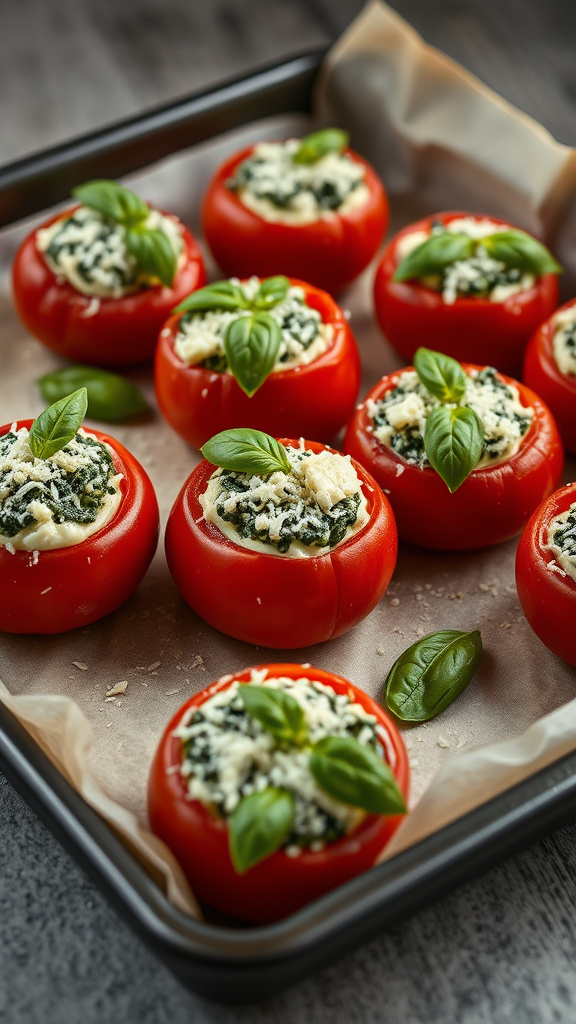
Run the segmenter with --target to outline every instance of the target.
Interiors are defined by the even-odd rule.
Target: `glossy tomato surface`
[[[0,630],[7,632],[53,634],[84,626],[97,620],[120,606],[134,592],[147,569],[157,547],[159,522],[158,505],[152,485],[142,466],[117,440],[91,428],[87,433],[110,446],[116,471],[124,476],[121,481],[122,500],[113,518],[101,529],[80,543],[69,547],[36,552],[17,550],[13,553],[0,545]],[[32,419],[16,423],[17,428],[32,426]],[[6,434],[12,425],[0,426],[0,434]]]
[[[349,425],[343,448],[367,468],[387,494],[395,514],[399,535],[402,540],[424,547],[446,550],[462,550],[485,547],[504,541],[520,533],[534,509],[558,485],[563,467],[563,451],[558,431],[551,413],[537,395],[520,383],[500,374],[501,379],[518,387],[521,404],[535,409],[532,422],[515,454],[502,463],[474,470],[452,495],[438,473],[430,467],[422,469],[407,462],[375,438],[366,405],[368,400],[376,401],[397,386],[398,374],[392,374],[383,378],[368,394]],[[479,367],[463,364],[466,371]]]
[[[518,376],[521,369],[523,352],[532,333],[552,312],[558,304],[558,275],[546,274],[538,277],[531,288],[509,297],[503,302],[492,302],[484,297],[459,298],[451,305],[444,302],[441,294],[417,280],[395,282],[391,279],[400,261],[397,253],[400,240],[415,231],[430,231],[433,222],[440,221],[445,224],[457,218],[472,216],[477,220],[488,219],[498,225],[507,223],[497,218],[458,212],[444,212],[427,217],[406,227],[390,241],[378,266],[374,284],[374,296],[377,319],[387,340],[407,361],[411,361],[417,348],[423,345],[431,349],[442,352],[458,360],[493,366],[505,373]]]
[[[209,185],[202,207],[203,231],[215,259],[226,275],[244,278],[253,275],[264,277],[279,274],[300,278],[332,293],[340,291],[362,272],[377,252],[388,226],[388,203],[382,183],[370,165],[355,153],[347,151],[350,157],[365,168],[364,180],[369,190],[367,202],[346,212],[331,211],[310,224],[296,225],[267,221],[246,207],[226,183],[234,174],[237,168],[254,150],[251,146],[229,158],[219,169]]]
[[[152,830],[163,839],[179,861],[196,896],[202,901],[234,916],[260,924],[272,922],[288,915],[372,866],[381,850],[401,822],[403,817],[368,815],[353,832],[315,852],[304,850],[299,857],[290,857],[281,849],[242,875],[235,873],[229,854],[227,822],[209,812],[201,802],[189,799],[183,777],[177,769],[182,764],[182,741],[172,735],[191,709],[197,708],[217,690],[227,689],[233,680],[249,682],[252,669],[247,669],[214,684],[193,697],[175,714],[165,730],[152,765],[148,791],[148,812]],[[307,677],[348,695],[377,719],[383,752],[407,801],[409,785],[409,770],[406,750],[395,725],[376,702],[343,678],[315,668],[292,664],[272,664],[266,666],[269,676]]]
[[[361,370],[357,346],[348,322],[335,302],[327,293],[296,279],[291,279],[290,284],[304,289],[306,303],[321,314],[323,323],[332,326],[333,337],[327,350],[312,362],[271,373],[252,397],[248,397],[230,373],[218,373],[200,366],[187,366],[176,353],[174,347],[181,315],[173,315],[160,333],[155,362],[155,386],[159,407],[167,422],[190,444],[198,448],[219,431],[238,426],[262,430],[274,436],[306,436],[321,441],[330,441],[353,413],[359,389]]]
[[[184,259],[170,288],[160,284],[117,298],[100,298],[97,303],[92,303],[92,297],[79,292],[67,280],[55,275],[36,246],[37,231],[48,227],[57,220],[69,217],[72,210],[68,209],[55,217],[51,217],[27,237],[17,251],[13,268],[13,292],[16,309],[26,328],[41,342],[60,355],[78,362],[103,367],[127,366],[152,359],[160,328],[176,305],[185,297],[205,283],[206,276],[200,251],[190,232],[183,226],[182,231]]]
[[[519,598],[525,615],[533,631],[552,652],[568,664],[576,667],[576,582],[568,575],[551,568],[555,563],[554,554],[548,547],[548,530],[553,519],[568,510],[576,500],[576,483],[571,483],[554,493],[534,512],[524,531],[519,544],[516,561],[516,581]]]
[[[553,355],[553,342],[556,320],[556,314],[574,308],[576,317],[576,298],[564,305],[551,317],[536,330],[527,347],[524,360],[523,379],[527,385],[537,392],[549,406],[557,423],[565,448],[572,453],[576,453],[576,377],[564,374],[559,368]]]
[[[384,495],[361,466],[355,465],[367,503],[369,520],[359,532],[324,555],[309,557],[290,557],[254,551],[233,542],[223,535],[216,525],[204,519],[199,499],[216,467],[204,460],[188,478],[173,507],[166,528],[166,552],[169,568],[180,592],[189,605],[212,626],[237,639],[273,648],[292,649],[312,645],[341,635],[369,614],[385,593],[396,563],[397,535],[393,513]],[[324,445],[305,441],[306,449],[316,452],[324,451]],[[298,441],[283,441],[288,446],[298,447]]]

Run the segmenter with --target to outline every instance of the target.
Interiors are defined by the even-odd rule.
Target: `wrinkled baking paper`
[[[72,783],[126,842],[178,906],[196,915],[196,904],[167,850],[146,830],[146,787],[149,765],[164,726],[183,701],[221,675],[252,664],[285,660],[310,663],[345,676],[382,702],[384,681],[395,659],[420,636],[441,629],[481,629],[486,652],[473,681],[457,701],[432,722],[402,728],[412,765],[412,812],[386,852],[389,856],[576,747],[576,672],[551,655],[530,631],[519,606],[514,581],[515,540],[486,551],[461,554],[435,553],[402,546],[391,587],[377,609],[349,634],[322,645],[297,651],[270,651],[227,638],[211,629],[182,602],[170,578],[161,547],[137,593],[117,612],[84,630],[54,637],[4,635],[0,653],[0,697]],[[568,251],[576,220],[572,211],[573,153],[454,64],[422,43],[410,27],[384,5],[369,5],[329,55],[317,92],[318,123],[337,123],[351,130],[354,146],[375,163],[390,192],[395,228],[432,210],[462,207],[505,217],[544,235],[576,276]],[[301,118],[283,117],[231,133],[129,180],[151,202],[172,210],[197,230],[200,199],[213,169],[224,157],[252,140],[305,134],[311,123]],[[18,325],[9,296],[7,270],[18,242],[33,226],[27,223],[0,235],[0,261],[6,271],[0,296],[1,422],[38,414],[42,404],[33,380],[61,364]],[[135,454],[149,472],[159,496],[162,523],[197,457],[156,415],[110,431]],[[342,298],[361,348],[365,389],[402,363],[382,339],[371,314],[371,269]],[[154,400],[150,372],[129,374]],[[122,694],[108,694],[119,682],[127,684]],[[231,600],[223,580],[223,600]]]

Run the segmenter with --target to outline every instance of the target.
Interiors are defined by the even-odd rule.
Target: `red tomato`
[[[417,280],[394,282],[392,277],[400,261],[396,254],[398,243],[405,235],[418,231],[429,231],[433,222],[438,220],[446,224],[457,218],[473,216],[477,220],[488,219],[499,225],[507,223],[497,218],[456,212],[447,212],[432,215],[406,227],[390,241],[378,266],[374,286],[376,313],[381,329],[389,342],[406,360],[411,361],[417,348],[424,345],[458,359],[495,367],[502,372],[519,375],[523,351],[533,331],[556,308],[558,301],[558,275],[546,274],[538,277],[531,288],[511,296],[502,303],[479,297],[459,298],[451,305],[445,304],[441,294]]]
[[[572,666],[576,667],[576,633],[574,629],[576,614],[576,584],[570,576],[551,570],[550,566],[554,561],[554,553],[547,548],[547,533],[552,520],[557,516],[567,511],[571,504],[576,502],[576,483],[571,483],[553,494],[535,510],[523,533],[517,552],[516,565],[516,581],[519,598],[525,615],[532,630],[553,653]]]
[[[520,532],[534,509],[558,485],[563,467],[563,450],[553,417],[537,395],[520,383],[500,374],[501,379],[517,386],[522,405],[535,407],[534,416],[517,452],[504,462],[474,470],[452,495],[438,473],[430,467],[424,469],[411,465],[375,438],[365,403],[370,399],[376,401],[397,386],[397,373],[383,378],[368,394],[349,425],[343,449],[365,466],[387,493],[396,517],[399,535],[402,540],[424,547],[448,550],[462,550],[489,546],[511,538]],[[462,364],[467,372],[475,368],[469,364]]]
[[[321,314],[323,322],[333,327],[333,338],[327,351],[310,363],[272,373],[250,399],[230,373],[217,373],[200,366],[186,366],[174,350],[181,314],[172,315],[161,332],[156,353],[155,382],[158,404],[166,420],[188,443],[198,448],[219,431],[241,425],[266,432],[274,436],[307,436],[328,442],[352,415],[359,390],[361,371],[357,346],[349,325],[342,312],[329,295],[301,281],[291,279],[291,285],[303,288],[306,303]]]
[[[244,278],[253,275],[264,277],[280,274],[301,278],[332,293],[339,292],[362,272],[374,256],[385,234],[388,222],[388,204],[382,183],[370,165],[355,153],[347,150],[348,156],[365,167],[365,181],[370,193],[366,203],[343,213],[335,211],[309,224],[295,225],[267,221],[246,207],[226,183],[234,174],[237,168],[254,150],[253,145],[231,157],[221,166],[209,185],[202,207],[202,221],[204,234],[216,261],[226,275]]]
[[[117,608],[133,593],[148,568],[157,546],[159,522],[158,505],[152,485],[144,469],[118,441],[91,428],[88,433],[111,447],[115,469],[124,476],[121,482],[122,499],[117,511],[108,524],[82,542],[69,547],[36,552],[17,550],[13,553],[0,545],[0,588],[3,598],[0,610],[0,630],[8,632],[54,634],[84,626],[101,618]],[[17,422],[17,428],[32,426],[32,419]],[[10,424],[0,427],[0,436],[12,428]]]
[[[199,497],[206,489],[215,467],[204,460],[188,478],[173,507],[166,528],[166,553],[169,567],[177,586],[187,603],[212,626],[237,639],[274,648],[292,649],[312,645],[341,635],[370,613],[383,596],[395,566],[397,550],[396,526],[389,504],[375,483],[361,466],[355,465],[367,503],[370,519],[358,533],[323,555],[295,558],[254,551],[233,542],[223,535],[216,525],[204,519]],[[325,449],[325,445],[305,441],[305,448],[317,453]],[[298,447],[298,441],[284,441],[284,445]]]
[[[228,848],[228,828],[225,820],[210,813],[200,801],[189,799],[186,785],[178,768],[182,762],[182,742],[173,735],[189,708],[197,708],[217,690],[227,689],[233,680],[249,681],[252,669],[247,669],[225,678],[192,697],[175,715],[165,730],[152,765],[148,791],[148,812],[152,830],[164,840],[179,861],[197,897],[202,901],[232,915],[261,924],[271,922],[286,916],[374,865],[377,856],[403,819],[399,816],[368,815],[353,832],[327,845],[320,851],[304,850],[299,857],[290,857],[281,849],[240,876],[234,871]],[[377,703],[345,679],[319,669],[292,664],[270,664],[259,668],[267,668],[270,676],[306,677],[331,687],[335,692],[348,694],[369,713],[375,716],[387,739],[380,738],[385,757],[392,769],[405,799],[408,795],[409,769],[404,744],[394,724]]]
[[[16,309],[26,328],[45,345],[60,355],[78,362],[105,367],[123,366],[138,363],[152,358],[160,328],[174,307],[192,291],[204,285],[206,276],[200,251],[190,232],[183,226],[185,262],[177,272],[171,289],[160,284],[117,298],[100,298],[97,313],[90,315],[91,297],[78,291],[66,280],[55,275],[36,246],[36,232],[69,215],[75,207],[48,219],[25,239],[16,254],[13,270],[13,290]]]
[[[572,453],[576,453],[576,377],[564,374],[559,368],[553,354],[553,340],[555,329],[556,313],[536,330],[529,343],[525,353],[523,377],[527,385],[534,389],[548,404],[556,420],[565,448]],[[576,298],[557,309],[556,314],[576,306]]]

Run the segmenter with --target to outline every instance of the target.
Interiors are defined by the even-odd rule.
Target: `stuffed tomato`
[[[193,697],[176,713],[163,734],[150,772],[147,809],[152,830],[164,840],[179,861],[196,896],[205,903],[244,920],[262,924],[280,919],[371,867],[405,813],[409,781],[407,755],[398,730],[379,705],[345,679],[312,667],[292,664],[270,664],[228,675]],[[241,740],[244,759],[239,763],[236,752]]]
[[[276,278],[221,282],[201,289],[185,300],[160,333],[155,362],[155,386],[159,407],[166,420],[188,443],[198,448],[219,431],[239,425],[258,429],[276,436],[309,436],[321,441],[330,441],[353,413],[360,385],[360,361],[356,342],[344,314],[327,293],[296,279]]]
[[[135,194],[113,182],[92,182],[73,190],[82,203],[49,219],[25,239],[16,255],[13,270],[13,294],[17,311],[26,328],[52,351],[75,361],[103,367],[127,366],[152,358],[160,328],[177,302],[204,283],[206,276],[200,251],[190,232],[176,217],[149,207]]]
[[[378,604],[388,585],[395,566],[397,550],[396,525],[388,502],[370,476],[350,459],[316,442],[278,441],[258,432],[241,429],[223,432],[203,447],[207,459],[192,472],[174,504],[166,527],[166,551],[169,568],[185,601],[211,625],[234,638],[274,648],[292,649],[312,645],[343,634],[363,618]],[[230,451],[242,457],[225,459]]]
[[[494,367],[503,372],[518,376],[521,368],[523,352],[534,330],[557,307],[559,266],[545,247],[531,236],[499,219],[457,212],[446,212],[430,216],[405,228],[390,241],[379,264],[374,283],[374,295],[377,319],[387,340],[406,360],[411,361],[417,348],[423,343],[456,359]]]
[[[534,389],[549,406],[557,423],[565,448],[572,453],[576,453],[576,300],[572,300],[560,308],[536,330],[527,347],[524,360],[523,379],[528,386]]]
[[[203,231],[217,263],[226,274],[239,276],[284,274],[305,280],[332,293],[340,291],[360,274],[374,257],[385,234],[388,222],[388,204],[382,183],[368,163],[347,148],[347,136],[342,131],[327,129],[301,140],[258,143],[235,154],[222,165],[209,185],[202,207]]]

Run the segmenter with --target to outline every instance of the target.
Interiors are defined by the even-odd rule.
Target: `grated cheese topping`
[[[554,330],[552,342],[553,357],[561,373],[567,376],[576,376],[576,305],[557,314],[554,320]]]
[[[560,574],[568,574],[576,583],[576,501],[570,505],[568,510],[554,518],[549,525],[547,536],[547,546],[554,553],[555,561],[548,564],[552,571],[564,571]]]

